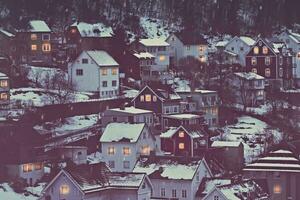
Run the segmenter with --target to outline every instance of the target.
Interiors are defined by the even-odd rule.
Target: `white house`
[[[144,123],[135,124],[119,123],[110,123],[106,127],[104,132],[100,139],[102,155],[103,159],[111,169],[112,171],[121,172],[131,172],[133,169],[136,162],[141,155],[150,155],[150,151],[151,152],[155,150],[155,139],[147,125]]]
[[[243,36],[237,37],[239,36],[236,36],[233,38],[226,44],[224,52],[229,54],[229,55],[237,57],[235,61],[242,66],[246,66],[246,55],[249,51],[251,47],[255,44],[255,39],[254,41],[251,37]]]
[[[64,169],[59,172],[44,189],[42,192],[42,196],[39,200],[95,200],[121,199],[132,200],[151,200],[152,185],[146,174],[138,173],[111,173],[104,163],[94,165],[85,165],[73,167],[70,169]]]
[[[202,62],[207,62],[208,58],[208,42],[202,36],[189,31],[181,31],[183,32],[174,33],[169,36],[166,41],[170,44],[170,61],[171,65],[174,65],[178,66],[179,64],[180,59],[190,56],[194,57],[198,59]]]
[[[153,187],[153,192],[152,196],[155,198],[167,199],[190,200],[196,199],[196,193],[200,184],[205,177],[212,177],[212,174],[204,158],[192,161],[188,161],[186,158],[170,157],[155,157],[151,158],[151,155],[148,159],[144,158],[139,160],[134,168],[134,172],[138,172],[147,173],[152,183]]]
[[[84,51],[80,54],[76,60],[69,64],[68,68],[68,72],[69,82],[77,91],[90,92],[94,92],[99,93],[100,98],[111,97],[117,96],[119,93],[119,65],[107,52],[99,50],[100,51]]]

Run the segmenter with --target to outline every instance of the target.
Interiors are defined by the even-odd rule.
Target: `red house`
[[[292,57],[284,43],[271,43],[266,40],[259,38],[246,55],[246,72],[253,72],[258,74],[266,78],[270,82],[275,81],[279,81],[281,85],[285,86],[289,86],[292,78]]]

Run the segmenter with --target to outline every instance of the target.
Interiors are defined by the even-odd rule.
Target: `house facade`
[[[10,84],[9,77],[5,74],[0,72],[0,107],[4,107],[8,105],[10,102]]]
[[[151,152],[155,152],[155,139],[150,130],[145,123],[134,124],[120,123],[109,123],[106,128],[104,132],[100,139],[102,156],[105,163],[109,166],[112,171],[117,172],[132,172],[133,169],[136,162],[141,155],[150,155]]]
[[[196,126],[194,125],[204,126],[205,124],[205,120],[203,116],[201,115],[185,113],[181,113],[179,114],[175,114],[163,115],[162,120],[162,128],[165,129],[169,127],[178,127],[182,125],[183,126]]]
[[[71,63],[69,63],[68,70],[68,74],[69,82],[77,91],[88,92],[93,92],[99,94],[100,98],[115,97],[119,95],[119,65],[107,52],[103,51],[83,51],[78,57],[78,58]]]
[[[19,63],[24,63],[32,65],[44,65],[49,66],[52,62],[52,48],[51,41],[52,31],[44,21],[38,20],[31,20],[28,25],[25,29],[19,30],[16,33],[16,44],[18,44],[17,53],[17,59]]]
[[[282,43],[271,43],[263,39],[259,38],[247,54],[246,57],[246,72],[253,72],[266,78],[266,81],[270,82],[275,81],[279,82],[281,86],[289,87],[291,83],[292,75],[292,57],[285,45]]]

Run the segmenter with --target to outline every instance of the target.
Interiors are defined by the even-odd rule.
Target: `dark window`
[[[42,36],[42,40],[50,40],[50,34],[43,34]]]
[[[117,81],[113,80],[112,82],[112,86],[117,86]]]
[[[107,87],[107,81],[102,81],[102,85],[103,87]]]
[[[79,76],[83,76],[83,69],[76,69],[76,75]]]
[[[88,64],[88,59],[87,58],[83,58],[82,60],[82,64]]]

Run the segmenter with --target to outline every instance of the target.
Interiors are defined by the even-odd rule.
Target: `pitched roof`
[[[254,41],[251,37],[245,36],[240,36],[239,38],[248,45],[251,46],[255,44],[255,39]]]
[[[0,32],[9,37],[14,37],[15,35],[1,28],[0,27]]]
[[[83,22],[76,22],[72,24],[71,27],[77,27],[78,30],[82,38],[83,37],[112,37],[113,33],[113,31],[111,27],[109,27],[103,26],[105,25],[101,23],[91,24]]]
[[[122,112],[122,113],[137,114],[152,113],[153,113],[153,111],[142,109],[136,108],[132,106],[130,107],[125,107],[124,109],[118,108],[109,109],[112,111]]]
[[[137,141],[141,134],[145,126],[145,123],[134,124],[124,123],[111,123],[107,125],[100,139],[100,142],[128,142],[133,143],[137,142]]]
[[[96,50],[98,51],[86,51],[87,54],[95,61],[97,65],[101,67],[102,66],[116,66],[120,65],[106,52],[101,50]]]
[[[241,142],[227,141],[214,141],[211,146],[212,147],[238,147],[241,145],[239,144],[243,144]]]
[[[138,53],[134,53],[133,55],[138,58],[141,59],[146,59],[155,58],[155,56],[150,53],[146,52],[142,52]]]
[[[207,45],[208,43],[206,39],[200,34],[195,33],[195,31],[191,31],[183,30],[183,31],[175,33],[174,33],[184,45]]]
[[[30,31],[33,32],[51,32],[51,30],[45,22],[46,21],[38,20],[33,20],[29,22],[30,27]]]
[[[152,38],[154,39],[140,39],[139,43],[143,44],[145,46],[169,46],[169,42],[168,44],[164,39],[156,38]]]
[[[264,77],[252,72],[238,72],[234,73],[235,75],[248,80],[256,80],[261,79],[259,80],[265,79]]]
[[[201,126],[188,126],[186,127],[181,126],[177,127],[171,127],[167,130],[166,131],[161,133],[160,137],[163,138],[171,138],[178,130],[182,129],[192,138],[200,138],[204,137],[207,133],[205,132]]]
[[[5,74],[1,72],[0,73],[0,79],[8,79],[8,76]]]

